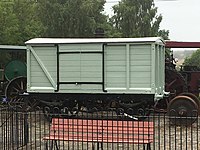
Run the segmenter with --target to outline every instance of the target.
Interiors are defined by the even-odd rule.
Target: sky
[[[169,30],[169,36],[170,40],[179,41],[195,41],[200,42],[200,0],[155,0],[155,5],[158,9],[158,14],[160,14],[164,17],[160,25],[160,29],[161,29]],[[111,10],[112,5],[117,4],[119,0],[107,0],[107,2],[105,6],[105,10],[106,14],[108,14],[112,15],[112,8]]]

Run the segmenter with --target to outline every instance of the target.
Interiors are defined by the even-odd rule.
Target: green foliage
[[[41,22],[39,22],[36,13],[35,14],[36,8],[36,4],[26,0],[14,0],[12,1],[7,2],[5,1],[1,1],[0,4],[0,44],[3,44],[24,45],[24,42],[31,38],[37,37],[40,36],[43,31],[43,28]]]
[[[24,45],[24,42],[32,38],[39,37],[94,37],[94,33],[95,29],[99,28],[103,28],[105,31],[105,37],[132,37],[155,36],[161,36],[165,39],[169,39],[168,38],[169,31],[165,30],[159,30],[159,26],[162,19],[162,15],[157,15],[157,9],[154,5],[153,0],[123,0],[118,4],[113,7],[114,12],[114,16],[110,18],[103,13],[104,8],[105,0],[37,0],[39,1],[31,0],[10,0],[9,2],[5,1],[0,1],[0,44]]]
[[[165,40],[169,40],[169,30],[159,30],[157,35],[161,37]]]
[[[39,37],[40,37],[43,32],[44,28],[41,22],[40,22],[36,13],[34,13],[38,10],[36,9],[37,3],[31,3],[30,1],[24,0],[20,0],[22,1],[14,1],[14,5],[13,6],[14,10],[13,11],[17,18],[18,22],[19,30],[18,43],[24,45],[24,42],[32,38]]]
[[[198,51],[193,52],[191,56],[190,57],[186,57],[186,58],[183,65],[186,66],[198,66],[196,67],[200,68],[200,49],[196,50]]]
[[[13,12],[13,7],[12,3],[4,3],[0,2],[0,36],[0,43],[3,44],[11,44],[15,43],[15,40],[19,37],[19,33],[18,31],[19,27],[17,23],[18,21],[15,14]]]
[[[38,6],[38,11],[40,18],[41,21],[45,27],[46,31],[45,31],[44,35],[50,37],[92,37],[94,36],[94,32],[96,28],[106,26],[107,18],[107,16],[103,15],[102,12],[104,8],[105,0],[72,0],[66,0],[68,1],[60,0],[50,0],[46,1],[39,1]]]
[[[169,31],[160,31],[160,34],[159,31],[159,26],[162,20],[162,16],[161,15],[157,15],[157,9],[154,5],[154,1],[152,0],[123,0],[113,7],[114,12],[114,16],[110,20],[113,25],[117,31],[121,32],[122,37],[137,37],[154,36],[158,36],[163,34],[167,36],[167,32]]]

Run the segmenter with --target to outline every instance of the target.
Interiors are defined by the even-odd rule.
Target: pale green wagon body
[[[26,42],[27,48],[27,91],[30,93],[67,93],[110,94],[147,94],[154,95],[154,101],[162,98],[164,94],[164,87],[165,79],[164,75],[165,57],[165,49],[163,39],[156,37],[151,38],[107,38],[97,39],[93,38],[89,39],[76,39],[42,38],[33,39]]]

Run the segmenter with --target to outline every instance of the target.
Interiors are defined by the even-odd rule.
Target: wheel
[[[162,110],[160,111],[166,110],[168,106],[170,101],[176,96],[185,91],[187,91],[187,85],[185,80],[183,76],[177,71],[172,67],[168,66],[166,66],[165,71],[165,88],[167,92],[170,92],[170,96],[168,97],[163,98],[163,99],[158,101],[154,107],[155,107],[156,111],[160,112],[158,111]]]
[[[145,104],[138,103],[134,104],[132,104],[128,103],[130,104],[120,103],[118,104],[120,109],[121,107],[123,111],[119,112],[121,111],[117,112],[117,114],[124,115],[128,118],[136,120],[141,120],[141,121],[146,119],[149,116],[150,112],[148,108]]]
[[[172,124],[179,125],[190,125],[196,121],[198,116],[198,106],[196,102],[191,98],[187,96],[178,96],[171,100],[168,106],[167,112],[169,116],[170,121]]]
[[[181,93],[180,96],[187,96],[191,98],[195,101],[198,106],[199,109],[200,107],[200,102],[199,98],[195,97],[197,96],[191,93]]]
[[[72,100],[68,99],[70,100],[66,100],[63,105],[65,109],[66,107],[67,109],[65,110],[69,112],[65,112],[70,114],[69,115],[75,116],[78,115],[78,114],[80,110],[82,105],[79,105],[82,103],[80,103],[76,100]]]
[[[10,81],[6,88],[5,93],[6,96],[8,100],[8,104],[13,108],[15,108],[19,110],[23,109],[26,110],[24,109],[29,109],[28,107],[29,106],[32,107],[33,106],[32,102],[30,105],[31,100],[28,97],[23,96],[20,94],[24,94],[22,93],[26,92],[27,86],[27,78],[25,77],[17,77]],[[27,102],[28,104],[28,105],[27,107]],[[29,101],[30,100],[30,102],[27,101]],[[24,105],[26,104],[26,106]],[[25,102],[26,100],[26,103]]]

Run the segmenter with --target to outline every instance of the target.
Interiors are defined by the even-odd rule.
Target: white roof
[[[146,37],[142,38],[86,38],[67,38],[35,38],[30,40],[24,43],[28,45],[37,44],[66,44],[83,43],[134,43],[149,42],[153,42],[157,43],[164,44],[164,40],[162,38],[158,37]]]
[[[26,50],[26,46],[22,46],[10,45],[0,45],[0,50]]]

